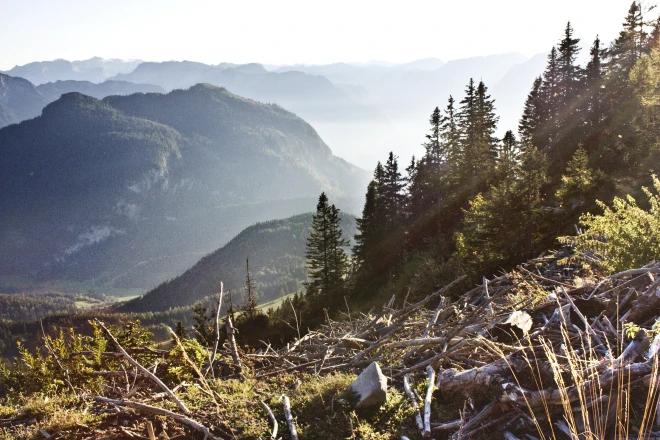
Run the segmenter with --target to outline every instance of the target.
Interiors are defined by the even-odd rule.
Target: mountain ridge
[[[359,209],[358,199],[368,177],[366,172],[334,156],[310,125],[282,108],[242,98],[216,87],[202,85],[189,89],[163,94],[139,94],[102,100],[71,92],[45,107],[39,117],[0,129],[0,185],[5,189],[0,196],[0,243],[3,249],[1,274],[43,277],[63,276],[92,281],[96,286],[151,287],[191,266],[200,254],[210,252],[244,228],[258,221],[309,211],[321,190],[344,200],[353,212]]]

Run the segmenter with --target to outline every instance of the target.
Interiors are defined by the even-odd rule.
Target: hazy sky
[[[587,48],[598,32],[606,42],[615,36],[631,2],[627,0],[471,0],[406,0],[402,1],[336,0],[323,2],[311,0],[95,0],[0,0],[0,70],[33,61],[61,58],[72,60],[95,56],[156,61],[185,59],[214,64],[221,62],[257,62],[279,64],[382,60],[399,62],[428,57],[438,57],[444,60],[515,51],[529,56],[549,49],[558,40],[567,21],[571,20],[583,47]]]

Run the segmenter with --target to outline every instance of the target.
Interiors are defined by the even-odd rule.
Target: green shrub
[[[574,245],[577,251],[582,253],[591,254],[596,262],[611,271],[621,271],[632,268],[640,267],[652,261],[660,258],[660,195],[654,194],[648,188],[642,187],[644,193],[648,196],[649,210],[645,210],[639,207],[633,197],[629,195],[624,199],[615,197],[611,208],[597,200],[597,204],[605,211],[600,215],[586,214],[580,217],[580,225],[584,227],[586,231],[575,237],[559,237],[560,242]],[[660,181],[656,176],[652,176],[656,192],[660,192]]]

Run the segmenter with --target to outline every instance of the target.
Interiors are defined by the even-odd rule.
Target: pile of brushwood
[[[658,357],[660,331],[655,323],[660,315],[660,264],[651,263],[644,267],[606,276],[594,268],[588,255],[578,255],[568,248],[531,261],[510,272],[461,293],[461,278],[414,304],[394,298],[380,310],[331,322],[277,350],[266,343],[257,349],[241,348],[230,319],[218,319],[217,330],[227,334],[226,342],[205,348],[174,336],[171,350],[124,346],[100,320],[93,325],[108,344],[102,353],[81,350],[62,359],[50,339],[45,348],[61,382],[59,393],[68,396],[62,407],[79,418],[25,410],[15,398],[13,415],[3,405],[0,426],[9,438],[197,438],[202,439],[259,438],[380,438],[569,439],[652,438],[660,427],[657,411],[659,402]],[[378,408],[355,410],[356,397],[345,389],[370,363],[377,361],[388,380],[388,400]],[[72,372],[67,365],[68,359],[87,356],[113,359],[106,369]]]

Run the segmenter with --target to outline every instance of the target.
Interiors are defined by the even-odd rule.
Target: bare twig
[[[160,379],[132,358],[119,343],[116,339],[100,320],[95,319],[96,324],[102,329],[126,359],[130,363],[136,367],[140,372],[148,377],[169,395],[174,400],[177,405],[186,415],[190,414],[190,410],[186,406]]]
[[[277,439],[278,425],[277,419],[276,418],[274,414],[270,408],[264,401],[260,401],[260,403],[264,410],[265,410],[273,425],[272,433],[271,435],[271,439],[273,440]]]

